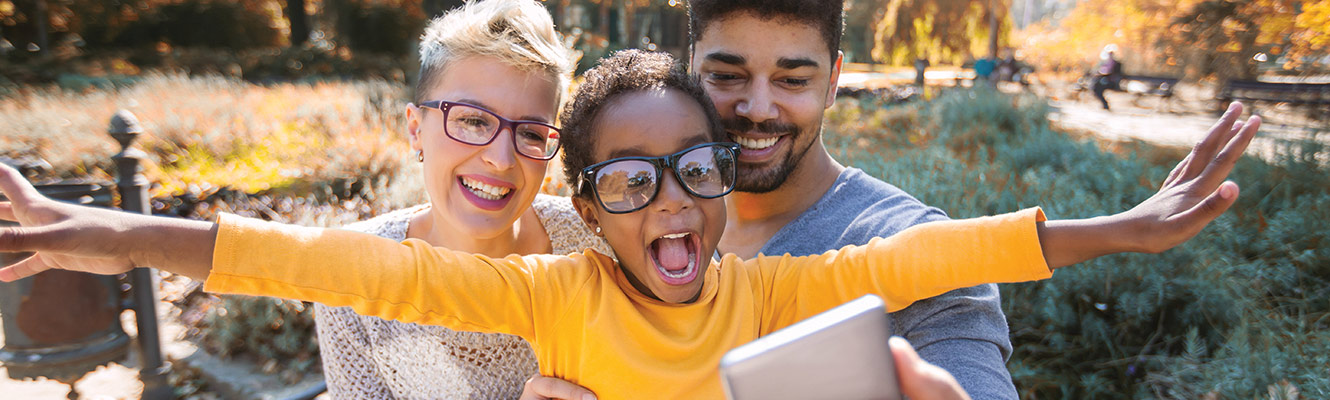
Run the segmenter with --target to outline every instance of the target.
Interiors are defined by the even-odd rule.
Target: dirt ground
[[[1110,140],[1140,140],[1167,146],[1191,147],[1204,136],[1219,118],[1215,110],[1221,106],[1213,100],[1213,88],[1180,85],[1173,100],[1167,101],[1149,96],[1138,99],[1135,95],[1119,92],[1108,92],[1106,96],[1112,111],[1103,109],[1091,92],[1077,96],[1069,93],[1066,83],[1054,82],[1044,87],[1044,94],[1057,111],[1049,117],[1055,125],[1070,131],[1088,133]],[[1316,121],[1308,119],[1305,110],[1263,103],[1259,104],[1246,104],[1244,119],[1254,113],[1262,117],[1262,127],[1247,153],[1272,161],[1291,142],[1311,139],[1330,144],[1330,121]]]

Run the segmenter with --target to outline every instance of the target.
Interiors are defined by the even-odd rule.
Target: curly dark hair
[[[690,20],[690,47],[698,41],[702,32],[712,23],[740,13],[745,13],[764,19],[779,19],[783,21],[802,23],[816,27],[829,47],[831,60],[836,60],[843,31],[843,0],[688,0]]]
[[[726,141],[725,134],[718,112],[696,78],[688,73],[683,65],[668,53],[630,49],[617,52],[601,60],[598,65],[585,73],[585,79],[561,114],[561,140],[565,180],[576,196],[588,196],[577,186],[577,178],[583,169],[592,164],[604,160],[593,160],[593,145],[597,139],[595,130],[597,119],[607,104],[621,95],[659,89],[671,89],[683,93],[697,102],[705,112],[713,141]],[[611,140],[614,138],[600,138],[600,140]]]

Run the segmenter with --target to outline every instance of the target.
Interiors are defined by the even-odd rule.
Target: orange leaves
[[[1291,69],[1330,50],[1330,2],[1309,0],[1088,0],[1079,3],[1064,19],[1036,24],[1017,33],[1018,45],[1027,58],[1051,68],[1069,72],[1092,65],[1100,47],[1110,43],[1118,44],[1128,70],[1169,70],[1180,75],[1182,68],[1195,68],[1196,72],[1248,77],[1258,71],[1252,57],[1260,53],[1283,57],[1267,57],[1271,60],[1287,60]],[[1212,65],[1190,65],[1199,60]]]
[[[1315,1],[1304,4],[1302,10],[1293,21],[1295,29],[1291,38],[1294,44],[1290,50],[1290,56],[1296,59],[1302,56],[1310,56],[1323,55],[1330,50],[1330,2],[1324,1]]]

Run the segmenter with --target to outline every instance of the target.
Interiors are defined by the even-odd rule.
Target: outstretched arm
[[[791,296],[772,296],[773,308],[797,302],[797,309],[789,316],[808,316],[867,293],[881,295],[891,311],[954,289],[986,283],[1010,283],[1049,278],[1052,270],[1104,255],[1125,252],[1158,253],[1189,240],[1236,201],[1237,185],[1224,180],[1258,129],[1260,119],[1254,117],[1245,124],[1234,123],[1242,108],[1236,103],[1214,128],[1172,172],[1160,191],[1132,209],[1113,215],[1082,220],[1044,221],[1042,212],[1035,209],[997,216],[919,224],[888,238],[874,239],[864,246],[850,247],[795,261],[793,257],[761,257],[750,261],[771,272],[767,276],[777,293],[799,293]],[[843,291],[830,295],[819,289],[831,286]],[[781,268],[792,263],[819,267]],[[793,322],[773,319],[774,327]],[[799,276],[782,278],[781,273]]]
[[[0,189],[10,201],[0,202],[0,219],[18,222],[20,227],[0,229],[0,252],[37,252],[34,256],[0,270],[0,281],[9,282],[51,269],[62,269],[103,274],[124,273],[135,267],[153,267],[188,276],[198,280],[206,280],[209,274],[217,229],[216,224],[208,222],[148,216],[58,202],[42,195],[14,169],[0,164]]]
[[[1188,240],[1235,203],[1239,190],[1238,184],[1225,180],[1257,132],[1261,123],[1260,117],[1253,116],[1244,123],[1238,121],[1244,107],[1236,101],[1210,131],[1170,173],[1157,193],[1130,210],[1115,215],[1077,220],[1052,220],[1042,223],[1039,228],[1039,240],[1050,269],[1055,269],[1109,254],[1125,252],[1158,253],[1172,248]]]
[[[550,268],[550,263],[578,263],[571,257],[537,256],[494,259],[429,246],[423,241],[409,240],[402,242],[346,230],[309,228],[271,223],[225,215],[218,224],[133,214],[56,202],[43,197],[12,168],[0,166],[0,187],[12,201],[0,204],[0,218],[19,220],[21,227],[0,229],[0,251],[35,251],[38,255],[0,270],[0,280],[11,281],[54,268],[104,274],[123,273],[135,267],[151,266],[206,281],[205,291],[270,296],[319,302],[334,306],[350,306],[363,315],[445,326],[460,330],[495,331],[532,338],[535,321],[540,315],[557,314],[538,307],[556,307],[558,302],[535,298],[535,282],[542,284],[541,294],[558,296],[566,286],[575,289],[590,268]],[[533,277],[551,269],[562,272],[558,277],[537,280]]]

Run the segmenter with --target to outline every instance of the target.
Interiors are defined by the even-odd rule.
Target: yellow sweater
[[[700,299],[690,304],[667,304],[637,293],[611,258],[593,251],[565,256],[539,255],[494,258],[437,248],[415,239],[399,242],[356,232],[283,226],[226,215],[221,219],[212,268],[206,291],[271,296],[307,300],[335,306],[351,306],[361,314],[465,330],[508,333],[521,336],[533,345],[542,374],[560,377],[591,389],[602,399],[649,398],[714,398],[723,396],[718,374],[719,359],[729,349],[865,294],[881,295],[891,311],[956,288],[995,282],[1020,282],[1051,277],[1038,242],[1036,222],[1045,220],[1038,208],[999,216],[919,225],[892,237],[813,256],[762,256],[746,261],[729,254],[706,270]]]

